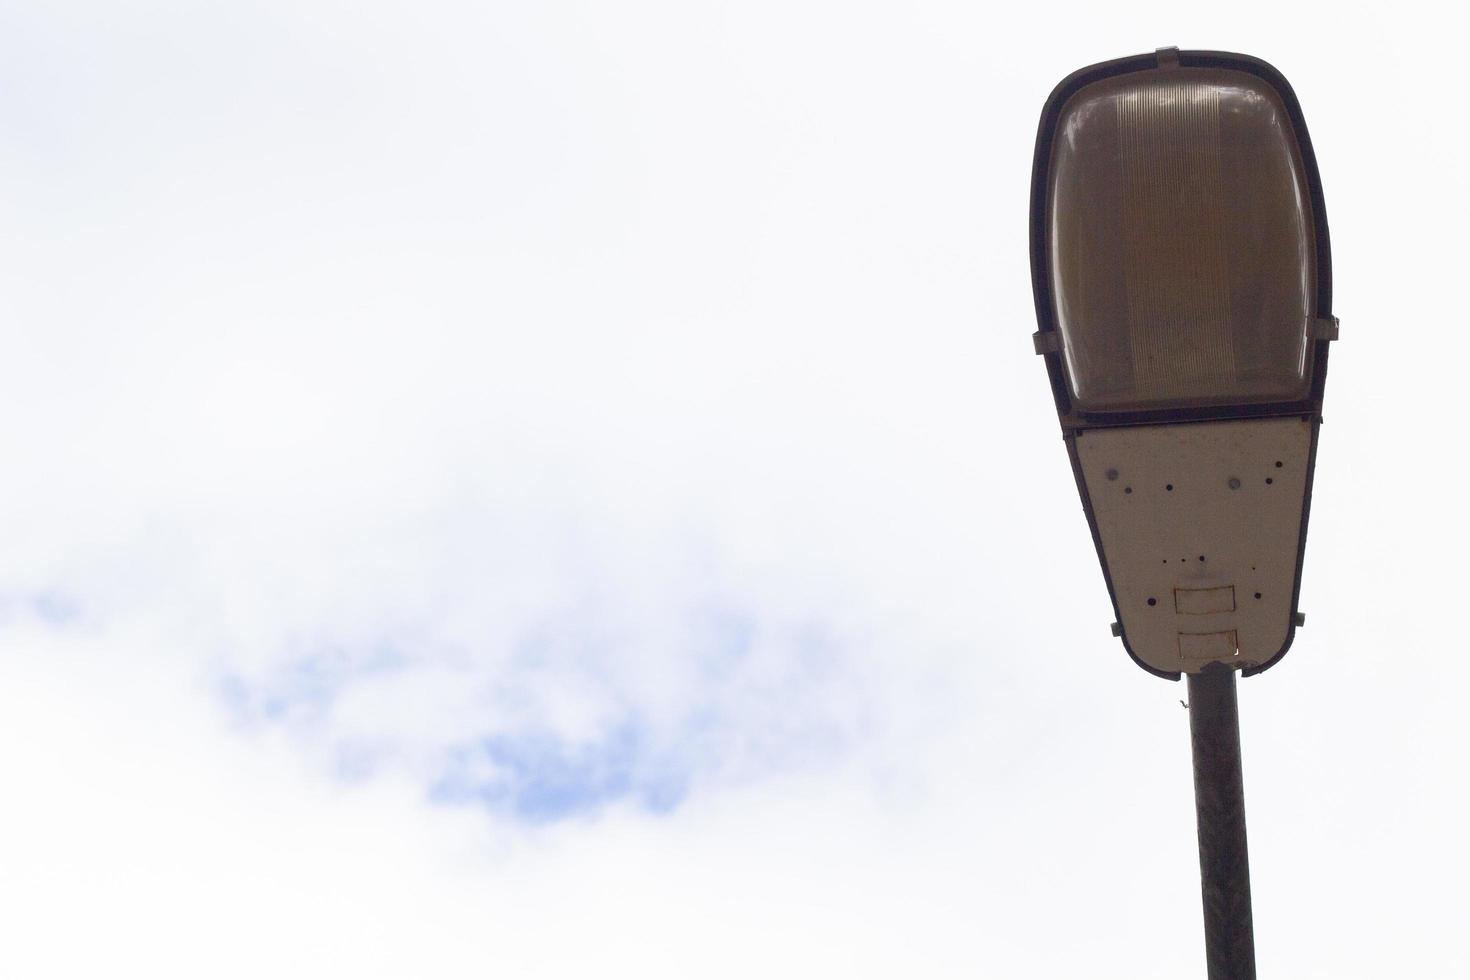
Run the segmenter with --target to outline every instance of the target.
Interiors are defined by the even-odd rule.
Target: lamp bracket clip
[[[1339,319],[1334,316],[1317,317],[1313,322],[1312,333],[1312,338],[1316,340],[1335,341],[1339,339]]]
[[[1057,330],[1039,331],[1033,333],[1033,345],[1036,354],[1041,355],[1060,352],[1061,342],[1060,334]]]

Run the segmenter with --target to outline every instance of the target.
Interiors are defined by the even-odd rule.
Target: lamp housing
[[[1235,53],[1166,50],[1082,68],[1059,83],[1043,107],[1035,150],[1031,192],[1031,267],[1038,326],[1034,346],[1045,358],[1059,420],[1116,615],[1115,632],[1137,664],[1172,679],[1222,661],[1254,674],[1276,663],[1290,646],[1302,617],[1297,608],[1329,345],[1338,332],[1331,310],[1330,242],[1316,160],[1298,102],[1285,78],[1266,62]]]

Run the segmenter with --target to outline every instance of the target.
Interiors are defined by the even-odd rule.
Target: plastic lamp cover
[[[1273,87],[1255,75],[1233,69],[1172,67],[1126,73],[1086,85],[1068,99],[1059,116],[1047,177],[1048,273],[1068,385],[1078,410],[1120,412],[1160,408],[1289,401],[1305,397],[1311,383],[1309,354],[1316,284],[1314,224],[1305,167],[1289,114]]]

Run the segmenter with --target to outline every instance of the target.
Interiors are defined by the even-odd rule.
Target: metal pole
[[[1235,672],[1231,666],[1217,662],[1188,677],[1189,709],[1208,974],[1209,980],[1252,980],[1256,977]]]

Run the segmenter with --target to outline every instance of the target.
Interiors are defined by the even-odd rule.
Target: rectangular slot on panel
[[[1204,614],[1230,612],[1236,611],[1234,586],[1226,586],[1217,588],[1197,589],[1175,588],[1175,598],[1176,612],[1183,614]]]
[[[1221,632],[1198,634],[1179,633],[1178,638],[1181,660],[1196,662],[1216,660],[1228,660],[1236,656],[1238,648],[1236,631],[1231,630]]]

